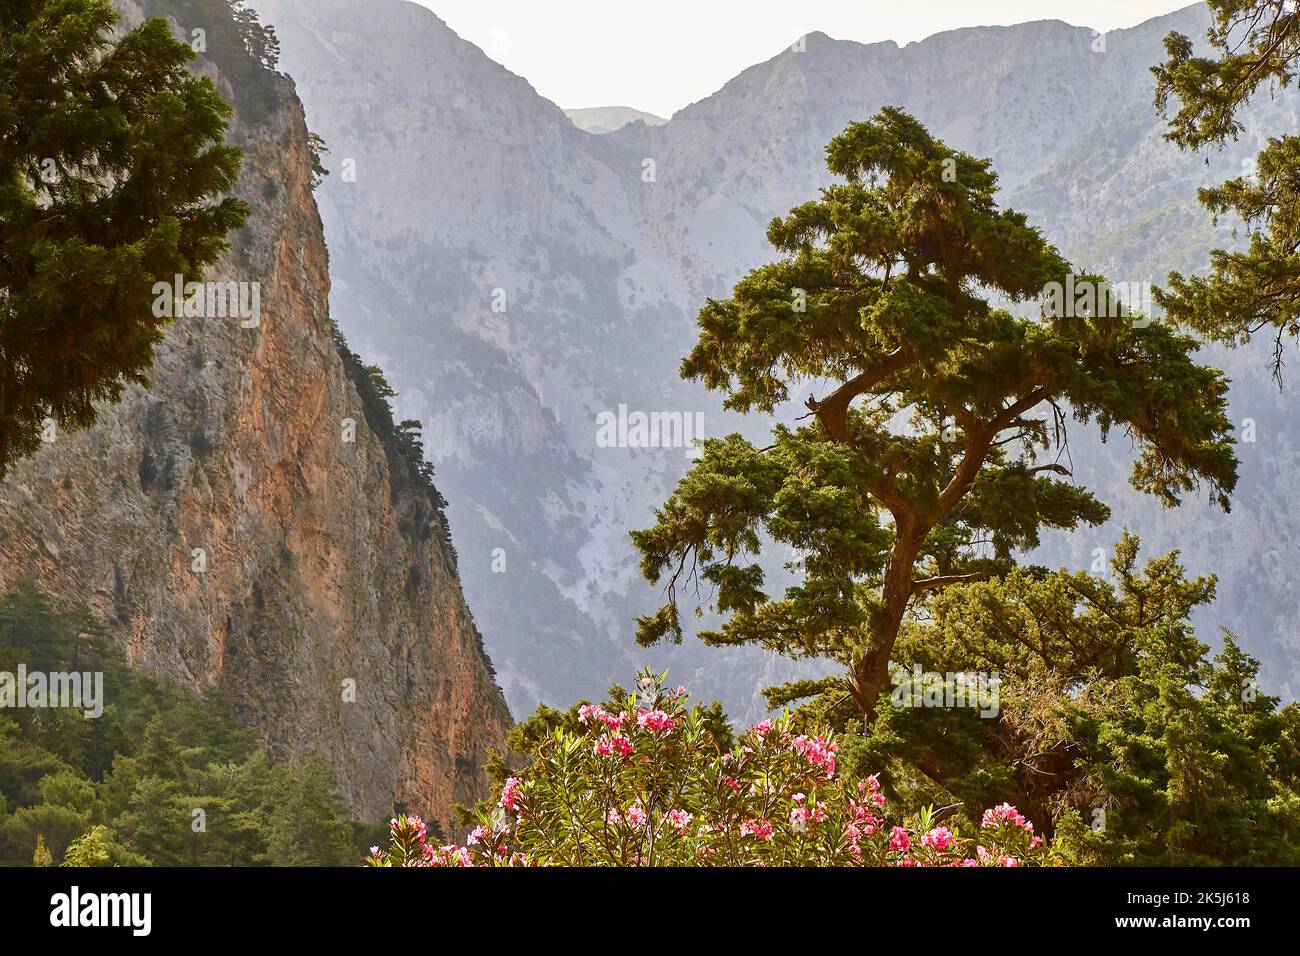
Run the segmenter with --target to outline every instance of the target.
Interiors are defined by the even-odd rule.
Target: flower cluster
[[[827,778],[833,778],[835,773],[836,757],[839,745],[820,736],[812,739],[804,736],[798,736],[791,741],[791,747],[806,758],[810,765],[825,772]]]
[[[593,746],[593,751],[598,755],[604,757],[616,756],[625,758],[631,755],[634,749],[632,743],[627,737],[620,735],[615,736],[605,735],[598,739]]]
[[[661,733],[670,733],[675,729],[676,723],[670,715],[661,710],[650,710],[643,708],[638,712],[637,723],[639,727]]]
[[[1005,823],[1021,828],[1032,834],[1034,828],[1032,822],[1027,821],[1014,807],[1006,802],[998,806],[984,811],[981,824],[982,828],[993,829]]]
[[[372,866],[556,865],[649,866],[659,865],[1014,866],[1058,861],[1057,854],[1033,833],[1033,825],[1008,803],[986,811],[973,837],[964,834],[962,817],[925,810],[901,818],[889,812],[883,787],[875,775],[851,781],[836,776],[837,741],[827,730],[796,733],[789,714],[751,726],[728,752],[721,752],[699,707],[686,710],[686,691],[664,689],[662,678],[646,672],[636,681],[637,692],[618,702],[580,707],[572,724],[555,730],[540,743],[528,768],[505,780],[496,803],[479,808],[477,825],[462,846],[429,847],[419,818],[401,817],[392,821],[392,845],[384,852],[375,847],[365,862]]]
[[[439,847],[427,843],[426,825],[420,817],[413,815],[401,815],[390,820],[390,847],[385,851],[376,846],[370,848],[370,853],[365,860],[366,865],[374,867],[473,867],[475,862],[468,846],[462,847],[453,844]],[[476,841],[473,833],[468,840],[471,845]]]
[[[599,705],[585,705],[579,708],[579,722],[584,725],[593,724],[597,722],[604,724],[611,732],[618,732],[627,718],[627,713],[621,713],[614,715],[609,714]]]

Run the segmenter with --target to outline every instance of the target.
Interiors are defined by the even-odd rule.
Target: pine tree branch
[[[1032,475],[1042,472],[1052,472],[1067,477],[1072,477],[1070,470],[1059,464],[1054,463],[1038,466],[1028,469],[1028,473]]]
[[[875,367],[865,370],[842,384],[823,400],[819,401],[810,396],[804,404],[817,416],[831,438],[841,444],[851,447],[852,443],[847,432],[847,412],[852,401],[874,387],[890,375],[912,363],[916,357],[909,346],[900,346],[882,359]]]
[[[971,582],[983,579],[988,576],[983,572],[972,572],[974,573],[942,575],[912,581],[912,594],[930,590],[941,589],[952,585]]]
[[[946,514],[973,486],[983,464],[993,438],[1000,432],[1011,426],[1024,413],[1048,397],[1050,393],[1049,388],[1040,385],[1002,411],[984,428],[973,430],[968,434],[964,456],[949,482],[942,491],[939,498],[939,514]]]

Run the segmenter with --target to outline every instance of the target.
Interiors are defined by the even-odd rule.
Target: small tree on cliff
[[[0,478],[14,460],[38,446],[47,417],[62,427],[86,426],[95,420],[93,401],[117,399],[128,383],[142,383],[166,320],[152,315],[153,285],[181,273],[193,281],[226,248],[225,235],[245,221],[247,206],[224,194],[236,183],[240,150],[221,143],[230,111],[209,79],[196,79],[185,68],[194,51],[174,37],[165,21],[152,18],[114,42],[110,35],[118,19],[107,0],[14,0],[0,7],[0,312]]]
[[[700,338],[681,371],[726,394],[729,409],[773,413],[794,389],[831,382],[822,396],[807,399],[811,421],[799,427],[775,426],[771,444],[760,449],[737,435],[712,441],[647,530],[632,533],[649,581],[667,580],[667,604],[638,623],[640,643],[681,638],[680,601],[684,584],[727,617],[721,629],[700,634],[707,643],[761,645],[791,656],[829,658],[845,666],[844,676],[768,690],[772,705],[820,695],[824,712],[872,714],[889,681],[890,654],[909,607],[932,591],[1010,568],[1014,550],[1035,546],[1041,527],[1068,528],[1104,521],[1108,511],[1055,460],[1065,415],[1125,430],[1137,449],[1132,483],[1170,505],[1203,482],[1226,510],[1236,468],[1225,410],[1226,380],[1191,360],[1196,343],[1162,325],[1137,322],[1116,308],[1024,318],[989,303],[992,296],[1027,303],[1056,281],[1065,286],[1070,267],[1021,214],[995,206],[996,177],[989,162],[949,149],[904,112],[887,108],[871,121],[852,125],[828,145],[828,167],[844,180],[770,225],[767,237],[785,257],[748,273],[725,301],[710,300],[699,315]],[[803,553],[803,580],[780,597],[767,595],[757,558],[768,543]]]

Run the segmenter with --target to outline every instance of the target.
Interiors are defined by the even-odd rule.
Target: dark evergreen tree
[[[888,767],[896,790],[913,785],[916,804],[987,806],[1009,801],[1037,820],[1047,837],[1062,824],[1086,862],[1114,864],[1293,864],[1300,859],[1300,834],[1295,811],[1300,802],[1300,705],[1283,708],[1257,684],[1258,662],[1243,654],[1232,634],[1213,660],[1189,623],[1192,611],[1214,600],[1214,578],[1188,579],[1174,552],[1139,566],[1137,538],[1125,535],[1116,548],[1108,575],[1018,568],[1003,577],[949,589],[928,603],[926,619],[906,623],[896,648],[896,664],[908,673],[996,675],[1000,681],[992,714],[966,708],[911,706],[882,708],[866,742],[851,759],[871,768]]]
[[[226,194],[236,182],[241,153],[222,142],[230,110],[209,80],[193,77],[185,68],[193,53],[161,19],[150,19],[114,42],[110,34],[118,19],[107,0],[14,0],[0,7],[0,298],[0,477],[14,460],[38,446],[47,418],[63,429],[88,425],[95,420],[94,401],[116,400],[129,383],[143,383],[166,319],[153,315],[154,284],[180,274],[195,282],[226,246],[226,234],[244,223],[248,207]]]
[[[680,589],[689,584],[728,619],[702,639],[719,644],[757,644],[794,657],[819,657],[843,664],[844,675],[769,691],[773,705],[816,695],[839,720],[873,713],[888,684],[895,641],[911,607],[944,588],[1010,568],[1015,551],[1037,545],[1040,529],[1100,523],[1109,512],[1057,462],[1065,416],[1123,430],[1137,451],[1132,483],[1169,505],[1202,484],[1225,509],[1237,476],[1221,372],[1194,363],[1195,340],[1128,315],[1092,276],[1074,280],[1097,285],[1094,314],[1019,316],[989,300],[1030,303],[1069,275],[1070,266],[1019,213],[997,208],[991,163],[947,148],[904,112],[888,108],[869,122],[854,124],[827,146],[829,170],[844,180],[770,225],[768,237],[784,258],[748,273],[726,301],[709,301],[699,315],[700,338],[681,371],[726,394],[729,409],[772,413],[801,385],[832,381],[829,393],[806,401],[812,421],[799,427],[775,426],[772,443],[760,449],[738,435],[712,440],[648,529],[632,535],[650,581],[667,580],[668,604],[638,623],[641,642],[681,637]],[[780,596],[766,594],[758,554],[769,547],[802,551],[803,580]]]

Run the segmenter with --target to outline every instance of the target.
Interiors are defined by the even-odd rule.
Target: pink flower
[[[597,740],[593,748],[595,753],[600,756],[612,756],[616,755],[626,757],[633,752],[633,747],[630,741],[625,737],[621,736],[604,736]]]
[[[638,802],[633,804],[628,810],[626,817],[629,824],[634,827],[639,827],[644,825],[646,821],[646,815],[644,810]]]
[[[996,807],[985,811],[980,825],[984,828],[997,828],[1002,822],[1007,822],[1015,826],[1020,827],[1031,833],[1033,832],[1033,824],[1025,819],[1016,808],[1008,803],[1004,803]]]
[[[873,824],[879,822],[878,818],[874,815],[869,807],[865,804],[856,803],[850,802],[849,808],[852,814],[853,821],[856,823],[864,823]]]
[[[761,739],[765,739],[772,726],[771,720],[764,720],[749,728]]]
[[[605,815],[605,821],[608,825],[617,826],[622,823],[622,817],[617,808],[610,808]]]
[[[877,775],[872,775],[858,782],[858,788],[859,792],[868,791],[873,794],[880,793],[881,787]]]
[[[739,793],[740,785],[734,777],[730,776],[724,776],[721,781],[722,785],[729,787]]]
[[[797,806],[791,809],[789,817],[791,825],[794,830],[801,833],[806,830],[809,817],[809,810],[805,807]]]
[[[668,821],[679,834],[686,834],[689,830],[693,815],[688,812],[681,810],[671,810],[667,815]]]
[[[910,839],[906,829],[900,826],[893,826],[891,832],[891,837],[889,845],[890,850],[906,852],[910,849]]]
[[[791,748],[805,757],[811,766],[824,771],[829,779],[834,776],[838,744],[826,741],[824,737],[819,736],[814,739],[801,735],[791,741]]]
[[[919,867],[920,864],[915,860],[909,857],[904,856],[894,861],[893,865],[897,867]]]
[[[957,865],[961,867],[978,867],[979,863],[976,859],[967,857],[962,860]]]
[[[643,709],[638,712],[637,720],[638,726],[644,729],[648,729],[654,732],[671,732],[675,727],[675,722],[670,715],[661,710],[650,711]]]
[[[432,867],[472,867],[472,861],[467,848],[451,844],[440,847],[428,860],[428,865]]]
[[[1019,867],[1019,861],[1014,857],[1008,856],[1004,856],[999,860],[999,865],[1006,867]]]
[[[579,708],[578,714],[579,723],[585,725],[605,715],[600,705],[584,705]]]
[[[468,845],[475,845],[488,839],[491,834],[489,828],[484,825],[480,825],[472,831],[467,840]]]
[[[922,846],[929,847],[941,852],[951,846],[954,840],[952,833],[945,827],[935,827],[921,837]]]
[[[794,804],[801,807],[806,801],[806,795],[801,792],[798,792],[792,795],[791,799]]]
[[[742,823],[740,829],[742,834],[747,835],[752,835],[761,840],[771,840],[773,833],[773,828],[769,821],[761,817],[748,820]]]
[[[616,731],[620,729],[627,718],[626,713],[620,713],[617,715],[612,715],[602,712],[598,717],[606,726],[610,730]]]
[[[514,811],[518,802],[517,791],[522,781],[511,775],[504,784],[500,801],[501,806],[510,811]]]

